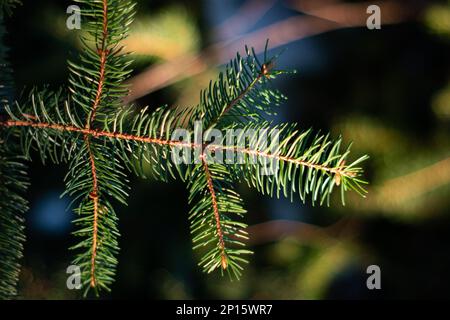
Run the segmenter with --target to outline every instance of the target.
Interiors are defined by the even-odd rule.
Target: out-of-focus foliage
[[[127,52],[131,52],[136,63],[147,63],[154,60],[170,60],[190,53],[194,53],[199,50],[200,42],[200,34],[193,18],[188,12],[185,7],[173,5],[154,12],[138,14],[131,28],[129,37],[123,40],[122,43],[126,48]],[[48,33],[61,40],[67,41],[71,45],[81,48],[82,44],[76,36],[78,30],[72,30],[65,28],[54,28],[55,24],[65,26],[67,15],[51,6],[46,7],[43,14],[46,18],[43,22],[44,26]],[[79,30],[83,34],[85,30]]]
[[[425,24],[430,30],[444,41],[450,41],[450,0],[446,4],[433,5],[426,11],[425,18]],[[433,110],[438,118],[446,121],[450,120],[450,82],[443,88],[436,93],[433,98],[432,105]]]
[[[449,121],[450,119],[450,81],[447,86],[441,90],[440,90],[434,95],[432,103],[433,110],[438,118],[444,121]]]
[[[133,25],[129,37],[124,40],[124,44],[128,50],[137,56],[141,56],[154,57],[163,60],[169,60],[194,52],[199,49],[200,40],[200,36],[192,18],[182,6],[172,6],[150,15],[143,14],[136,17],[136,21]]]
[[[450,189],[450,157],[448,147],[445,142],[448,137],[448,133],[442,132],[436,132],[436,136],[428,144],[417,146],[415,139],[409,136],[400,130],[372,118],[352,116],[342,120],[336,123],[335,130],[340,130],[344,136],[361,141],[357,148],[362,152],[369,152],[373,155],[372,162],[375,174],[372,178],[373,184],[370,191],[370,196],[364,204],[356,199],[349,205],[360,213],[366,212],[374,214],[381,213],[408,220],[413,220],[419,218],[423,219],[439,209],[449,205],[448,196]],[[405,161],[400,161],[407,154],[414,151],[414,155]]]
[[[443,37],[450,38],[450,1],[448,1],[447,4],[441,4],[433,5],[429,7],[425,14],[425,24],[434,32]]]

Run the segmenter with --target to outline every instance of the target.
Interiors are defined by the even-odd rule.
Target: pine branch
[[[85,139],[86,143],[87,151],[89,155],[89,161],[91,169],[92,181],[92,190],[88,197],[92,200],[93,206],[93,220],[92,241],[91,268],[90,279],[90,283],[91,287],[95,287],[97,283],[95,273],[96,275],[96,261],[97,251],[98,229],[99,203],[99,195],[97,173],[97,168],[96,168],[94,155],[91,148],[89,137],[85,134]],[[94,116],[95,112],[91,114]],[[94,107],[93,110],[95,111]]]
[[[16,286],[19,278],[20,268],[20,260],[23,254],[23,244],[25,240],[24,229],[24,219],[22,215],[28,210],[28,202],[23,198],[23,194],[28,185],[28,180],[26,176],[26,166],[22,163],[24,159],[20,154],[18,148],[12,143],[7,143],[6,140],[14,140],[18,137],[4,129],[0,127],[0,298],[1,300],[14,298],[17,294]],[[7,54],[7,50],[2,41],[5,34],[2,11],[6,9],[11,9],[12,1],[1,2],[0,16],[0,119],[4,117],[4,111],[1,105],[12,101],[12,86],[11,71],[6,58]]]
[[[223,271],[227,271],[231,277],[240,278],[242,269],[241,264],[248,262],[242,256],[253,252],[242,248],[245,244],[241,241],[247,239],[246,224],[235,220],[240,218],[246,213],[240,196],[232,190],[232,186],[228,180],[229,173],[224,165],[216,164],[209,164],[206,155],[201,154],[201,164],[195,167],[192,173],[190,182],[188,186],[190,191],[189,203],[196,201],[191,210],[189,216],[191,223],[191,232],[193,236],[194,249],[199,249],[205,252],[199,263],[205,272],[209,273],[219,268]]]
[[[273,146],[264,144],[261,139],[254,138],[250,140],[245,140],[243,135],[247,132],[259,128],[252,124],[247,126],[236,139],[233,145],[227,145],[225,140],[218,144],[201,144],[161,138],[154,132],[157,125],[149,127],[152,131],[139,136],[121,131],[111,131],[89,130],[72,126],[62,126],[45,123],[36,123],[24,121],[7,121],[0,124],[0,126],[44,129],[47,128],[63,132],[77,132],[99,138],[108,138],[112,141],[121,145],[126,158],[136,157],[143,161],[154,162],[145,156],[146,145],[167,148],[162,159],[164,163],[171,160],[170,154],[174,148],[187,148],[192,152],[205,148],[211,152],[221,152],[232,151],[235,158],[242,156],[238,163],[232,165],[234,171],[247,181],[249,185],[272,196],[276,190],[278,198],[281,190],[287,197],[289,189],[291,200],[294,192],[298,192],[304,203],[307,194],[311,194],[313,203],[319,199],[322,205],[329,197],[335,185],[341,187],[343,195],[347,189],[352,189],[363,195],[365,191],[361,185],[366,183],[359,178],[363,170],[356,165],[365,160],[367,156],[362,157],[347,165],[345,164],[350,153],[350,147],[344,152],[340,151],[341,140],[331,141],[328,136],[317,135],[313,137],[311,131],[299,132],[293,126],[285,125],[271,126],[266,123],[260,126],[259,130],[266,131],[268,136],[278,135],[281,141],[277,150],[272,150]],[[267,174],[261,174],[261,165],[272,166],[266,170],[274,170],[279,166],[279,170],[275,175]],[[177,172],[173,168],[177,164],[173,162],[170,171]],[[181,176],[186,177],[184,169]]]
[[[340,187],[343,203],[345,191],[354,190],[364,196],[362,169],[358,166],[367,156],[349,162],[350,147],[341,151],[341,139],[332,140],[326,135],[312,135],[311,130],[301,131],[289,124],[274,125],[265,120],[285,98],[282,94],[270,87],[270,80],[285,72],[274,69],[275,57],[267,58],[267,47],[261,63],[253,50],[246,49],[246,58],[237,55],[209,88],[201,92],[199,105],[186,109],[172,109],[164,106],[151,113],[145,108],[138,112],[133,108],[122,108],[121,100],[128,91],[121,84],[130,72],[129,63],[119,43],[126,35],[134,14],[134,5],[131,1],[107,0],[96,1],[80,0],[88,34],[83,38],[84,48],[78,63],[70,62],[69,95],[63,91],[35,90],[20,104],[4,100],[7,118],[0,121],[0,129],[9,143],[10,138],[19,137],[21,150],[25,158],[30,158],[31,150],[37,150],[43,161],[69,162],[65,194],[70,196],[77,218],[74,222],[78,228],[73,234],[82,240],[71,248],[78,251],[74,263],[81,267],[82,279],[86,295],[92,287],[97,293],[100,289],[109,289],[114,277],[119,247],[117,221],[112,202],[126,203],[128,190],[124,168],[145,177],[144,163],[150,163],[153,176],[165,181],[175,177],[186,181],[190,192],[189,201],[192,206],[189,216],[194,248],[204,252],[199,263],[207,273],[219,269],[239,279],[246,255],[252,252],[242,247],[246,225],[239,220],[245,212],[241,198],[232,188],[234,182],[241,180],[263,193],[278,197],[282,194],[292,199],[296,193],[304,203],[308,197],[313,203],[328,204],[334,187]],[[210,143],[196,140],[198,123],[210,133],[212,129],[235,130],[236,135],[230,142],[227,135]],[[224,162],[216,161],[216,156],[224,153],[232,157]],[[177,129],[187,129],[185,137],[176,137]],[[14,157],[14,150],[7,149],[6,154]],[[182,162],[176,155],[183,150]]]
[[[110,158],[110,150],[98,143],[85,143],[84,138],[79,141],[80,147],[76,156],[72,159],[69,172],[66,177],[66,194],[72,198],[72,204],[78,204],[74,211],[78,217],[74,222],[78,229],[74,235],[83,239],[79,243],[71,248],[79,253],[73,263],[81,268],[81,274],[86,294],[90,288],[109,290],[109,286],[113,282],[117,260],[119,233],[117,227],[117,217],[111,203],[108,198],[114,199],[125,205],[128,190],[126,177],[121,173],[122,167],[118,161]]]
[[[270,87],[270,81],[287,72],[275,69],[274,67],[277,56],[272,57],[268,57],[267,50],[268,41],[261,63],[253,49],[245,48],[246,57],[242,57],[238,52],[236,57],[227,64],[224,72],[220,72],[217,81],[211,81],[208,88],[204,90],[200,93],[200,101],[198,105],[194,107],[192,111],[188,109],[186,114],[179,114],[178,117],[191,119],[189,128],[193,128],[194,121],[201,119],[204,127],[209,128],[215,127],[221,129],[236,125],[237,123],[244,124],[248,122],[259,122],[264,120],[266,116],[276,115],[275,108],[287,99],[282,93]]]
[[[130,25],[133,20],[135,3],[129,0],[103,0],[99,1],[81,0],[76,0],[81,6],[82,21],[86,21],[83,26],[85,36],[82,36],[83,50],[77,62],[69,61],[69,68],[70,72],[69,79],[69,89],[76,107],[84,111],[86,127],[94,125],[94,120],[99,117],[101,121],[107,115],[121,107],[121,100],[127,93],[127,89],[122,84],[131,72],[129,68],[130,62],[120,45],[120,41],[128,35]]]
[[[125,164],[130,163],[133,158],[151,163],[156,174],[162,176],[170,175],[191,181],[190,188],[194,196],[201,194],[210,201],[200,197],[198,204],[191,210],[192,228],[196,247],[200,248],[211,244],[212,239],[219,239],[201,261],[206,271],[211,271],[219,267],[229,266],[234,276],[239,277],[238,262],[243,262],[241,255],[248,252],[232,248],[230,252],[225,251],[224,241],[220,239],[224,236],[222,215],[229,213],[227,204],[236,209],[243,207],[234,202],[236,195],[226,193],[232,189],[229,185],[231,177],[241,178],[261,192],[279,196],[281,192],[292,199],[294,193],[298,193],[303,203],[309,193],[313,203],[329,203],[329,198],[335,186],[340,186],[342,195],[349,189],[353,189],[362,194],[364,192],[361,186],[365,181],[360,180],[361,169],[357,166],[365,157],[360,158],[349,165],[344,164],[350,151],[340,152],[340,140],[332,141],[326,136],[312,136],[310,131],[300,133],[292,126],[286,125],[272,126],[268,123],[246,125],[241,136],[237,136],[233,144],[206,144],[171,139],[173,116],[172,111],[164,108],[151,114],[146,114],[145,110],[134,117],[133,121],[123,112],[119,112],[114,121],[110,121],[112,127],[107,130],[89,129],[74,125],[62,125],[51,123],[39,123],[27,120],[27,115],[23,115],[21,120],[10,120],[0,124],[7,127],[24,127],[29,130],[55,132],[59,135],[63,132],[77,133],[82,145],[86,136],[94,140],[96,145],[118,146]],[[177,149],[184,148],[195,154],[196,150],[202,150],[201,164],[194,165],[174,163],[170,155]],[[231,150],[236,157],[242,156],[242,163],[221,165],[208,158],[203,158],[206,152],[225,152]],[[280,142],[274,151],[271,144],[263,144],[261,139],[243,139],[243,133],[250,129],[264,131],[270,136],[277,135]],[[77,186],[87,186],[82,195],[90,194],[93,199],[91,186],[95,184],[89,169],[89,159],[85,154],[84,162],[76,166],[84,169],[84,175],[92,177],[73,184]],[[272,171],[274,167],[280,168],[273,175],[261,174],[262,166],[269,164]],[[149,149],[159,158],[147,157]],[[98,185],[111,186],[111,181],[104,181]],[[236,235],[238,230],[230,229],[227,234]],[[71,174],[76,177],[82,174],[73,170]],[[236,227],[238,222],[231,220],[230,226]],[[91,245],[96,241],[92,235],[89,241]],[[116,190],[123,190],[125,186],[119,185]],[[207,224],[205,216],[210,216]],[[82,154],[90,153],[83,149]],[[239,224],[242,229],[246,226]],[[230,213],[241,212],[237,210]]]
[[[120,100],[128,92],[119,84],[124,81],[130,71],[126,69],[130,63],[126,58],[118,44],[128,33],[128,27],[134,16],[134,4],[130,1],[108,0],[96,1],[78,0],[84,6],[82,10],[88,21],[85,25],[90,38],[83,38],[84,52],[81,56],[82,66],[75,63],[69,63],[71,72],[70,80],[72,96],[75,102],[76,107],[81,107],[86,115],[85,127],[88,131],[94,126],[98,115],[101,121],[112,111],[120,106]],[[73,248],[85,247],[86,241],[90,243],[90,257],[86,260],[86,252],[81,252],[74,261],[83,267],[82,273],[87,274],[89,268],[89,285],[97,291],[98,287],[108,289],[113,280],[114,271],[117,261],[115,256],[118,252],[116,218],[110,202],[104,197],[109,196],[126,204],[126,188],[120,179],[120,166],[111,166],[106,160],[110,155],[108,149],[96,144],[87,133],[83,137],[86,146],[81,149],[88,154],[71,162],[71,170],[86,161],[91,173],[84,178],[77,172],[67,177],[68,193],[74,195],[80,188],[74,189],[70,186],[75,186],[81,177],[84,183],[89,183],[90,189],[85,189],[82,194],[77,195],[90,203],[86,206],[83,201],[77,211],[78,215],[88,215],[88,219],[80,218],[77,222],[83,230],[89,229],[88,238]],[[101,250],[102,241],[112,245],[108,250]],[[100,229],[105,225],[109,225],[113,229],[106,233]],[[92,80],[96,83],[96,90],[91,90],[92,86],[85,85]],[[89,45],[90,41],[95,44],[95,53]],[[86,207],[90,208],[90,212],[85,211]],[[101,174],[105,176],[102,182]],[[101,185],[103,181],[107,185]]]
[[[312,134],[310,130],[300,133],[291,126],[285,124],[271,127],[268,123],[260,128],[262,130],[274,133],[282,137],[282,142],[277,151],[271,151],[271,145],[258,144],[262,141],[255,139],[246,142],[242,137],[246,130],[241,130],[241,136],[237,136],[234,145],[227,145],[225,139],[222,144],[207,144],[186,142],[161,138],[154,131],[154,127],[149,127],[153,132],[144,133],[140,136],[125,132],[120,128],[116,131],[104,131],[96,129],[85,129],[74,126],[40,122],[8,120],[0,123],[4,127],[18,127],[50,130],[58,133],[65,132],[72,132],[99,138],[109,138],[111,142],[135,143],[138,147],[139,143],[172,148],[188,148],[192,151],[206,147],[210,151],[232,151],[237,155],[248,157],[258,157],[264,161],[273,159],[285,163],[331,174],[339,174],[339,178],[333,178],[338,186],[342,179],[357,177],[361,172],[360,168],[354,166],[368,158],[365,156],[357,160],[350,165],[344,165],[350,152],[349,148],[343,153],[339,152],[341,140],[331,141],[328,136],[316,136],[311,138]],[[134,150],[128,143],[123,151],[136,156]],[[244,157],[242,161],[244,165],[252,163],[256,160],[247,161]],[[254,125],[250,125],[244,129],[256,130]],[[169,160],[171,156],[167,155],[164,159]],[[141,158],[146,161],[151,162],[148,158]],[[242,140],[246,146],[242,147]]]
[[[267,122],[257,124],[249,124],[240,130],[233,145],[224,147],[211,145],[207,147],[212,151],[218,150],[223,151],[231,150],[236,156],[233,167],[235,173],[252,187],[265,194],[279,198],[281,193],[292,200],[296,192],[304,204],[309,194],[313,205],[318,202],[321,206],[326,202],[327,206],[334,187],[341,187],[341,200],[345,205],[345,191],[351,189],[364,196],[366,192],[362,186],[367,183],[360,179],[363,170],[357,165],[367,159],[367,156],[361,157],[347,165],[351,144],[344,152],[340,151],[342,142],[340,138],[334,141],[330,139],[328,135],[312,134],[311,130],[300,132],[295,125],[283,124],[273,126]],[[259,132],[259,136],[248,136],[248,132]]]
[[[16,288],[20,271],[20,265],[19,261],[23,255],[23,244],[25,240],[24,229],[24,219],[22,215],[28,210],[28,206],[27,201],[23,198],[23,194],[28,185],[28,181],[26,177],[26,167],[22,162],[24,158],[17,154],[17,150],[12,150],[8,148],[3,140],[3,131],[0,140],[0,198],[0,300],[14,298],[17,294]]]
[[[13,89],[11,76],[12,72],[7,59],[8,52],[8,48],[4,45],[3,40],[6,35],[6,31],[4,25],[4,18],[2,12],[5,8],[0,8],[0,69],[0,101],[1,105],[10,102],[12,99],[12,89]],[[0,112],[3,112],[2,108],[0,105]]]
[[[103,0],[102,17],[102,33],[100,38],[101,43],[99,48],[97,50],[100,57],[99,65],[99,71],[97,91],[96,90],[95,99],[93,105],[91,109],[91,114],[89,119],[86,124],[86,126],[88,129],[95,119],[97,109],[99,106],[102,95],[105,78],[106,61],[107,57],[110,53],[106,46],[106,43],[108,35],[108,0]],[[91,154],[91,159],[93,175],[95,176],[95,166],[94,161]],[[89,143],[86,139],[88,148],[90,151]]]
[[[71,111],[70,100],[65,100],[66,98],[61,90],[51,92],[45,88],[40,90],[36,89],[32,90],[28,97],[20,99],[27,101],[23,107],[17,102],[13,105],[7,104],[3,106],[11,121],[30,123],[32,126],[20,126],[20,131],[19,133],[21,150],[27,159],[31,159],[31,150],[37,150],[44,164],[49,160],[56,164],[69,161],[77,147],[77,142],[80,136],[63,130],[52,129],[52,126],[73,126],[79,128],[81,124],[80,116],[75,112]],[[47,130],[33,130],[33,125],[44,126]]]

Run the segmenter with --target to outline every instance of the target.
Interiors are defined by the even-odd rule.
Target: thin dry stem
[[[98,235],[99,196],[98,187],[98,182],[94,155],[91,148],[90,139],[91,138],[89,134],[85,132],[84,137],[89,155],[92,177],[92,191],[89,196],[93,203],[93,223],[92,246],[90,278],[90,287],[96,287],[96,276],[95,278]],[[100,64],[98,84],[95,99],[91,110],[91,114],[86,123],[86,129],[89,130],[94,122],[97,110],[100,103],[103,92],[105,77],[106,60],[109,53],[106,47],[106,41],[108,34],[108,9],[107,0],[103,0],[103,20],[101,44],[99,48],[97,48],[100,58]]]
[[[99,78],[98,83],[95,99],[92,107],[91,114],[86,124],[86,128],[90,128],[94,121],[96,116],[97,109],[100,103],[101,97],[103,92],[103,88],[105,79],[106,59],[109,52],[106,47],[106,41],[108,34],[108,19],[107,15],[108,11],[107,0],[103,0],[103,28],[102,33],[101,44],[99,48],[97,48],[100,58]]]
[[[104,137],[130,141],[134,141],[173,147],[187,147],[193,149],[200,148],[205,149],[205,144],[191,143],[174,140],[169,140],[146,137],[114,132],[109,132],[96,129],[88,129],[71,126],[57,124],[43,123],[37,123],[26,121],[18,121],[8,120],[10,121],[0,122],[0,126],[9,127],[28,127],[52,129],[62,131],[75,132],[99,138]],[[342,176],[353,177],[355,173],[346,171],[347,166],[343,165],[333,168],[310,162],[281,155],[275,153],[271,154],[266,152],[234,146],[227,146],[210,144],[206,146],[210,151],[220,151],[231,150],[237,153],[241,153],[255,156],[283,161],[294,164],[321,170],[334,174],[339,174]]]
[[[219,248],[221,251],[221,263],[222,269],[226,269],[228,264],[226,255],[225,250],[225,243],[224,241],[220,218],[220,214],[217,201],[216,193],[214,187],[213,182],[204,153],[202,153],[201,158],[206,177],[207,185],[211,198],[213,209],[216,225],[217,234],[219,238]]]
[[[96,265],[97,248],[98,230],[98,215],[99,211],[98,200],[99,200],[98,193],[98,182],[95,161],[93,153],[91,148],[90,141],[90,137],[88,135],[84,135],[89,155],[91,168],[93,185],[93,189],[89,196],[92,199],[94,208],[93,227],[93,235],[91,260],[90,283],[91,287],[95,287],[96,285],[95,271]]]

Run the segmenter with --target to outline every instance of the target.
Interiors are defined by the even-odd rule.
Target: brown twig
[[[294,16],[233,39],[219,42],[208,47],[198,54],[188,55],[166,62],[154,65],[132,78],[127,82],[130,87],[130,92],[123,102],[129,103],[145,95],[187,78],[197,75],[216,65],[229,60],[246,44],[253,44],[257,53],[264,51],[266,39],[270,39],[271,48],[275,48],[291,42],[330,31],[351,27],[365,26],[367,17],[367,3],[362,4],[332,4],[311,10],[309,16]],[[400,23],[413,17],[424,8],[406,7],[392,1],[378,2],[382,9],[382,24]]]
[[[234,99],[228,104],[219,117],[223,116],[225,114],[232,108],[249,93],[256,84],[261,78],[267,74],[265,65],[263,65],[263,68],[259,74],[242,92]]]
[[[226,106],[225,107],[217,118],[209,127],[210,128],[214,127],[222,116],[224,115],[243,99],[254,87],[263,76],[267,76],[269,71],[272,66],[268,66],[264,64],[257,77],[234,99]]]
[[[90,135],[85,132],[84,138],[89,155],[89,162],[91,167],[92,181],[92,190],[89,196],[93,203],[93,230],[92,239],[90,281],[90,287],[96,287],[96,276],[95,278],[97,252],[98,234],[99,204],[99,194],[97,174],[96,169],[95,158],[91,148],[90,139]],[[102,30],[101,45],[97,49],[100,59],[100,63],[98,84],[95,99],[92,106],[91,113],[86,122],[86,129],[89,130],[94,122],[97,110],[101,100],[105,78],[106,59],[109,52],[106,47],[106,42],[108,34],[108,7],[107,0],[103,0],[103,17]]]
[[[380,7],[381,15],[381,24],[384,25],[398,23],[409,19],[417,14],[421,7],[411,6],[406,6],[396,1],[389,0],[383,1],[373,1],[354,3],[343,3],[335,0],[327,1],[325,5],[317,1],[292,0],[294,1],[288,1],[291,7],[303,13],[320,18],[335,22],[344,27],[357,27],[366,26],[366,23],[368,15],[366,11],[370,5],[376,5]]]
[[[95,120],[96,114],[97,109],[100,103],[101,97],[102,96],[105,77],[106,60],[109,52],[106,47],[106,42],[108,34],[108,16],[107,18],[108,11],[107,0],[103,0],[103,25],[101,43],[100,48],[97,48],[97,51],[100,57],[100,63],[98,84],[96,92],[96,96],[92,107],[91,114],[86,124],[86,127],[89,128]]]
[[[214,187],[213,182],[204,153],[203,152],[201,156],[202,163],[205,173],[207,184],[208,189],[211,196],[211,199],[216,225],[217,234],[219,238],[219,248],[221,251],[221,263],[222,269],[226,269],[228,264],[226,255],[225,250],[225,243],[224,241],[220,218],[220,214],[217,201],[216,194]]]
[[[99,213],[98,202],[99,198],[98,193],[98,181],[97,177],[95,161],[93,153],[91,149],[90,140],[89,135],[84,135],[85,140],[89,156],[91,168],[93,186],[93,190],[89,195],[89,197],[93,202],[94,209],[93,210],[94,215],[93,220],[93,235],[91,260],[91,264],[90,283],[91,287],[95,287],[96,285],[95,269],[96,265],[97,248],[98,230],[98,217]]]
[[[253,245],[257,245],[282,240],[280,239],[290,238],[297,239],[304,243],[310,243],[326,245],[334,244],[342,240],[342,239],[357,236],[360,229],[360,221],[355,219],[344,218],[329,226],[323,227],[314,225],[299,221],[282,219],[269,221],[249,226],[247,230],[250,236],[246,244]]]
[[[37,123],[25,121],[11,121],[0,122],[0,126],[9,127],[28,127],[54,129],[54,130],[63,131],[75,132],[94,137],[105,137],[131,141],[135,141],[173,147],[186,147],[194,149],[199,148],[205,149],[204,144],[182,142],[182,141],[159,139],[115,132],[110,132],[94,129],[79,128],[74,126],[67,126],[58,124],[42,123]],[[228,146],[209,144],[206,149],[213,151],[220,151],[231,150],[237,153],[242,153],[244,154],[283,161],[297,165],[313,168],[342,176],[352,177],[355,173],[346,171],[346,166],[342,165],[335,168],[332,168],[306,161],[279,155],[251,149],[234,146]]]

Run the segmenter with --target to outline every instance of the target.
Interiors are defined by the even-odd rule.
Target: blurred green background
[[[450,286],[450,107],[450,1],[381,1],[381,30],[368,30],[365,25],[367,2],[326,0],[305,1],[299,0],[159,0],[155,1],[138,1],[138,15],[125,46],[134,53],[132,88],[137,85],[142,92],[135,95],[137,107],[149,106],[155,108],[163,104],[189,106],[198,102],[200,89],[216,76],[218,69],[245,43],[260,49],[268,36],[273,45],[270,52],[274,54],[285,49],[277,63],[278,68],[299,70],[297,74],[285,77],[273,84],[288,96],[289,101],[280,108],[277,121],[298,122],[301,128],[331,131],[334,136],[341,134],[347,142],[353,141],[353,155],[370,154],[370,160],[365,163],[366,177],[370,182],[368,195],[365,200],[351,194],[344,207],[336,196],[331,208],[314,207],[265,197],[243,186],[237,186],[247,205],[251,248],[255,251],[241,281],[230,282],[226,277],[202,274],[196,263],[198,258],[191,248],[188,220],[187,193],[183,184],[178,182],[167,184],[130,177],[132,188],[128,207],[117,206],[122,236],[117,278],[112,291],[102,298],[140,298],[173,299],[181,298],[274,299],[447,298]],[[24,299],[78,299],[81,292],[66,290],[66,269],[72,257],[67,248],[74,243],[70,235],[72,212],[64,210],[70,199],[58,199],[63,190],[64,166],[42,166],[37,159],[30,164],[31,187],[28,193],[31,209],[27,217],[27,240],[19,293]],[[67,70],[66,58],[74,56],[79,44],[77,38],[81,31],[66,29],[66,9],[72,1],[27,0],[7,22],[10,56],[18,89],[46,83],[57,86],[66,84]],[[381,267],[381,290],[368,290],[366,269],[371,263]]]

